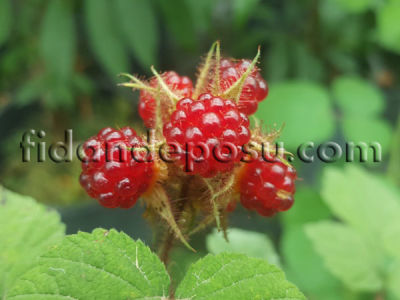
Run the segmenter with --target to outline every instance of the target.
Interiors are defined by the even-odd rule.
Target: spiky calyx
[[[157,96],[157,92],[152,92],[148,90],[141,90],[139,100],[139,114],[147,128],[154,128],[156,125],[156,120],[157,116],[156,112],[157,108],[157,99],[158,97],[162,123],[167,122],[171,113],[174,109],[175,104],[168,96],[160,92]],[[169,71],[160,75],[162,79],[171,91],[179,98],[190,97],[193,91],[193,85],[191,79],[186,76],[181,76],[173,71]],[[149,86],[157,90],[161,90],[161,88],[157,77],[154,77],[149,80]]]
[[[268,86],[266,81],[262,77],[258,69],[255,67],[245,80],[240,94],[238,104],[239,110],[247,115],[251,115],[255,113],[258,107],[258,103],[265,99],[268,94]],[[251,61],[244,59],[235,62],[233,59],[222,59],[220,65],[220,83],[221,91],[223,92],[227,90],[239,80],[242,75],[246,72],[251,65]]]

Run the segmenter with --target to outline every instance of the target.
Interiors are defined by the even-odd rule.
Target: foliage
[[[35,203],[32,199],[20,196],[6,190],[2,190],[1,199],[4,209],[0,211],[3,228],[0,238],[2,245],[1,254],[0,285],[3,299],[11,299],[23,297],[27,299],[39,299],[43,297],[80,299],[141,299],[150,297],[154,299],[168,299],[170,291],[170,278],[165,267],[155,254],[140,241],[134,241],[124,233],[113,230],[96,229],[91,233],[80,232],[63,238],[63,226],[54,212],[46,212],[44,207]],[[175,299],[219,299],[223,298],[238,299],[249,297],[253,299],[274,299],[279,298],[306,299],[296,287],[287,281],[282,271],[263,260],[249,257],[239,254],[222,253],[218,255],[208,255],[192,265],[177,288]],[[27,248],[21,243],[28,243],[32,247]]]
[[[399,233],[400,205],[400,193],[392,186],[381,179],[373,176],[354,166],[349,166],[343,171],[332,168],[327,169],[324,174],[323,181],[322,195],[326,203],[336,217],[340,219],[343,223],[326,220],[305,225],[306,232],[318,253],[323,259],[328,270],[353,291],[364,291],[378,293],[382,290],[386,290],[394,299],[399,297],[398,290],[390,283],[398,277],[397,270],[400,249],[395,235]]]
[[[357,143],[361,141],[376,142],[380,143],[384,152],[388,152],[392,131],[390,124],[386,121],[382,119],[381,115],[385,108],[384,98],[381,91],[375,86],[369,82],[356,77],[343,76],[337,78],[332,84],[333,97],[341,110],[342,114],[342,127],[346,140],[353,141]]]
[[[302,143],[310,141],[317,143],[327,140],[334,134],[334,122],[332,109],[329,97],[326,91],[320,86],[313,83],[305,82],[285,82],[270,87],[271,91],[267,101],[261,103],[258,111],[256,114],[260,119],[265,120],[272,124],[275,123],[280,125],[285,124],[285,129],[281,137],[289,149],[294,149]],[[296,118],[297,115],[305,115],[310,114],[316,117],[306,119],[301,118]],[[293,121],[288,124],[284,121],[288,119]]]
[[[296,193],[296,201],[300,202],[303,204],[294,206],[293,209],[283,216],[284,230],[281,242],[281,253],[285,262],[285,270],[289,278],[304,289],[302,290],[312,299],[347,299],[345,291],[340,282],[329,273],[322,260],[314,249],[304,230],[304,224],[317,221],[331,218],[331,214],[329,210],[322,200],[318,193],[309,187],[303,187]]]
[[[52,245],[61,241],[64,236],[65,226],[61,224],[60,219],[57,213],[49,210],[45,207],[36,203],[32,198],[19,195],[7,190],[0,186],[0,255],[0,296],[3,297],[14,283],[17,278],[33,265],[35,264],[37,256],[44,252]]]
[[[279,266],[280,265],[279,258],[272,242],[266,235],[256,232],[234,228],[229,228],[226,239],[216,230],[214,229],[213,233],[207,236],[206,243],[207,248],[210,253],[217,254],[224,252],[241,253],[253,257],[267,260],[271,264]]]
[[[276,266],[270,265],[265,261],[259,259],[251,258],[238,254],[223,254],[215,256],[209,255],[192,265],[187,274],[178,287],[175,295],[179,298],[210,299],[243,299],[250,296],[253,299],[275,299],[279,298],[302,299],[306,299],[295,286],[287,281],[282,273]]]

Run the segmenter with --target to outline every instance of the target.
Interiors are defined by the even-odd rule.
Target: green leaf
[[[60,0],[55,0],[49,2],[43,21],[40,38],[40,45],[39,50],[48,71],[59,79],[64,80],[70,76],[73,71],[76,49],[75,25],[72,10],[71,3]]]
[[[304,80],[317,81],[321,81],[326,73],[321,62],[316,56],[309,48],[305,43],[301,43],[297,42],[298,43],[291,43],[293,44],[292,48],[292,52],[295,70],[294,69],[296,78],[299,78]]]
[[[336,0],[337,4],[339,5],[345,10],[351,13],[362,13],[369,9],[372,3],[372,0]]]
[[[168,272],[171,278],[172,284],[175,288],[179,284],[186,274],[190,266],[208,253],[204,253],[206,252],[196,250],[196,253],[190,250],[185,247],[176,247],[171,251],[170,258],[170,262],[168,266]]]
[[[357,77],[342,76],[336,79],[333,83],[332,90],[333,88],[333,95],[338,105],[344,114],[350,117],[357,116],[371,116],[379,114],[383,111],[385,106],[383,94],[381,92],[378,88],[369,82]]]
[[[187,274],[178,287],[176,291],[176,299],[183,299],[189,298],[194,300],[205,299],[228,299],[232,300],[241,299],[305,299],[304,295],[292,284],[286,280],[283,272],[273,265],[269,265],[265,260],[250,258],[240,254],[233,254],[223,253],[218,255],[208,255],[191,266]]]
[[[356,143],[363,142],[368,144],[378,142],[381,146],[383,156],[390,150],[390,144],[392,136],[392,129],[387,121],[379,119],[371,118],[353,117],[349,117],[343,119],[342,123],[344,135],[347,141]],[[370,156],[369,161],[372,161],[372,156]]]
[[[12,19],[13,13],[10,0],[0,0],[0,46],[2,46],[8,39],[10,35],[12,27]]]
[[[146,0],[115,0],[115,6],[122,33],[128,45],[142,66],[147,69],[152,65],[157,65],[157,55],[159,35],[157,20],[150,1]]]
[[[159,0],[158,2],[160,6],[166,22],[166,24],[171,36],[173,36],[179,43],[183,47],[187,49],[195,49],[197,46],[197,36],[195,30],[193,19],[191,16],[191,12],[185,0],[174,0],[173,4],[172,6],[171,1],[167,0]]]
[[[240,28],[246,25],[250,17],[259,4],[260,0],[233,0],[232,5],[233,3],[234,22],[237,27]]]
[[[383,238],[383,244],[388,253],[399,260],[400,260],[400,238],[399,240],[400,234],[400,219],[385,231]]]
[[[283,218],[285,226],[294,226],[296,227],[308,222],[321,220],[329,218],[331,214],[329,210],[318,193],[309,187],[302,187],[296,191],[295,198],[295,203],[293,207],[288,211],[284,213],[281,217]]]
[[[400,202],[399,195],[382,180],[355,166],[348,166],[342,171],[335,168],[327,168],[322,179],[323,184],[322,191],[322,197],[335,215],[359,231],[372,239],[377,240],[376,245],[382,244],[380,240],[386,230],[392,226],[396,220],[400,219]]]
[[[214,11],[216,2],[215,0],[204,0],[200,1],[196,0],[185,0],[188,7],[192,16],[192,20],[194,24],[195,30],[198,32],[203,33],[208,31],[212,24],[212,15]]]
[[[350,19],[347,12],[342,9],[337,3],[338,0],[323,0],[319,5],[319,15],[323,24],[324,30],[326,30],[330,33],[336,35],[338,30],[337,29],[339,24],[343,24],[345,22]]]
[[[369,37],[366,33],[366,29],[367,25],[362,17],[350,17],[347,15],[345,19],[340,23],[336,25],[346,27],[346,31],[337,32],[337,26],[335,31],[334,29],[334,36],[335,34],[337,39],[335,47],[330,48],[330,51],[339,51],[348,55],[348,57],[360,63],[360,60],[357,61],[357,57],[354,57],[354,53],[356,53],[364,44]],[[352,74],[351,72],[347,74]]]
[[[333,49],[328,51],[327,51],[326,55],[332,65],[334,65],[338,70],[339,71],[343,73],[356,73],[361,72],[360,69],[360,63],[354,56],[347,53],[335,51]]]
[[[65,227],[61,222],[58,214],[35,202],[32,198],[14,193],[5,189],[0,186],[0,286],[0,298],[2,299],[6,292],[13,284],[16,278],[32,266],[35,262],[37,257],[49,249],[49,247],[61,241],[64,235]]]
[[[387,286],[389,293],[388,292],[389,296],[388,299],[400,299],[400,284],[399,286],[400,278],[400,261],[396,261],[393,266],[392,270],[389,273],[389,275],[387,281]]]
[[[325,89],[321,86],[310,82],[296,81],[289,81],[270,86],[270,94],[266,100],[260,103],[258,111],[256,115],[259,119],[264,120],[265,124],[270,125],[276,124],[279,128],[282,124],[286,124],[280,140],[284,141],[287,148],[292,149],[297,147],[304,142],[312,141],[316,143],[322,142],[333,135],[335,127],[334,118],[331,103],[328,95]]]
[[[20,106],[28,105],[35,101],[42,100],[43,104],[49,109],[66,108],[71,108],[74,103],[74,99],[73,88],[76,83],[76,79],[82,77],[77,73],[73,73],[71,79],[72,86],[69,85],[70,81],[59,80],[55,77],[48,73],[41,74],[25,82],[18,90],[16,98],[16,104]]]
[[[282,251],[285,261],[286,270],[288,279],[302,288],[304,293],[308,294],[311,299],[343,299],[340,282],[332,275],[328,271],[324,265],[322,259],[314,249],[309,239],[306,235],[303,226],[292,226],[289,230],[285,230],[281,242]]]
[[[42,94],[46,87],[46,78],[44,75],[40,75],[32,78],[23,83],[23,84],[17,91],[15,103],[20,106],[23,106],[28,105],[36,100],[39,100]]]
[[[377,259],[375,255],[359,233],[350,227],[337,223],[329,221],[322,221],[318,223],[306,226],[306,232],[313,244],[316,250],[323,259],[327,267],[336,277],[340,279],[352,290],[374,292],[382,288],[382,282],[377,265]]]
[[[73,92],[70,86],[66,82],[54,80],[54,78],[48,77],[46,82],[49,87],[47,91],[43,95],[43,101],[47,108],[52,109],[56,109],[61,107],[65,108],[69,107],[69,108],[73,107],[74,101],[74,97]]]
[[[398,26],[400,17],[400,1],[389,1],[377,12],[377,29],[378,37],[380,44],[390,50],[400,53],[400,26]]]
[[[282,36],[278,36],[274,38],[274,43],[272,43],[265,57],[265,63],[266,67],[264,73],[269,82],[281,81],[288,77],[290,63],[289,54],[289,48],[287,40]]]
[[[212,233],[207,236],[206,241],[207,248],[210,253],[217,254],[224,252],[237,253],[241,253],[254,258],[266,259],[271,264],[279,266],[279,257],[276,252],[272,242],[266,235],[258,232],[251,231],[234,228],[228,228],[228,243],[224,238],[220,232],[215,229]]]
[[[112,3],[107,0],[89,0],[84,1],[85,7],[86,24],[89,42],[92,49],[97,58],[104,68],[112,78],[116,79],[117,74],[128,71],[128,55],[118,31],[116,27],[116,22],[115,17],[112,13]]]
[[[150,299],[162,299],[169,294],[169,277],[164,266],[153,252],[140,241],[135,242],[127,235],[113,230],[95,229],[92,234],[81,232],[75,235],[67,236],[61,244],[52,248],[49,252],[41,257],[37,265],[20,278],[9,294],[7,299],[19,298],[30,299],[42,299],[44,294],[49,299]]]
[[[88,76],[83,73],[75,73],[72,79],[74,88],[80,93],[87,94],[91,94],[94,90],[94,85],[92,81]]]

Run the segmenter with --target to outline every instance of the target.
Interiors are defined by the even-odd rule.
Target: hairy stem
[[[168,266],[170,257],[170,253],[174,245],[175,241],[175,235],[173,231],[169,230],[167,230],[167,234],[165,235],[164,240],[160,248],[159,256],[161,260],[165,265],[166,266]]]
[[[160,258],[167,267],[169,263],[171,250],[173,249],[176,239],[174,231],[168,230],[164,238],[164,240],[160,248],[159,254]],[[187,198],[189,194],[189,188],[191,179],[187,179],[189,180],[185,180],[181,188],[181,192],[179,198],[180,200],[176,206],[176,210],[174,214],[174,218],[177,225],[182,224],[181,220],[182,214],[186,206]]]

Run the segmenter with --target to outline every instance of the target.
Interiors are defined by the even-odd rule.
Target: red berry
[[[189,77],[183,76],[179,76],[175,71],[169,71],[162,74],[161,76],[167,85],[171,90],[173,92],[180,97],[190,97],[192,94],[193,86],[192,82]],[[141,90],[140,94],[139,103],[139,113],[144,122],[145,126],[149,128],[154,128],[155,125],[156,101],[152,94],[147,91]],[[173,109],[171,100],[167,98],[168,97],[162,94],[160,95],[161,105],[161,109],[164,123],[167,121],[171,111]],[[150,86],[155,88],[158,87],[158,79],[154,77],[149,82]]]
[[[146,159],[147,153],[136,149],[142,147],[144,143],[134,130],[128,127],[117,130],[108,127],[103,129],[95,136],[86,141],[83,146],[85,157],[82,163],[82,172],[80,176],[80,182],[82,186],[91,197],[97,199],[101,205],[110,208],[120,207],[123,208],[130,208],[135,204],[139,196],[146,192],[153,183],[154,173],[154,163]]]
[[[250,210],[256,210],[261,216],[271,216],[278,212],[288,210],[293,204],[294,200],[296,173],[295,169],[286,165],[280,160],[276,158],[271,162],[261,158],[250,163],[244,165],[240,173],[238,182],[241,202],[244,207]]]
[[[246,115],[240,113],[235,103],[230,100],[226,100],[209,94],[202,94],[197,101],[186,97],[177,103],[176,110],[172,113],[170,121],[164,125],[163,133],[168,143],[176,142],[182,151],[178,161],[185,167],[185,171],[194,174],[198,174],[204,177],[212,177],[221,172],[231,171],[235,163],[240,160],[241,148],[239,148],[250,140],[249,121]]]
[[[240,111],[248,115],[254,114],[258,107],[258,103],[265,99],[268,94],[268,87],[266,82],[256,68],[247,78],[242,89],[238,105]],[[240,60],[237,62],[227,59],[222,59],[220,67],[220,85],[222,90],[224,91],[230,88],[246,71],[251,64],[251,60]]]

